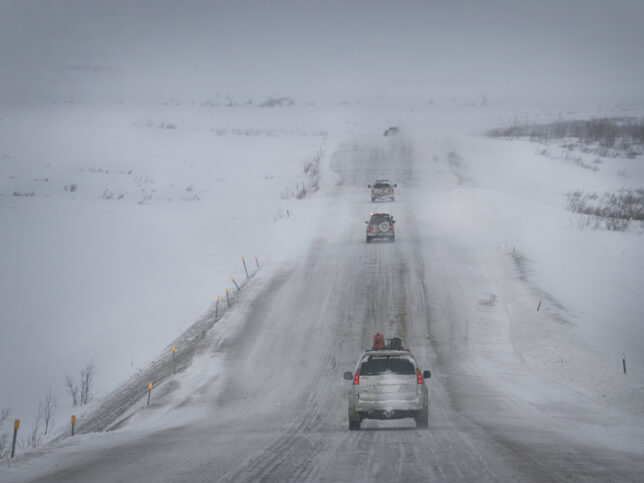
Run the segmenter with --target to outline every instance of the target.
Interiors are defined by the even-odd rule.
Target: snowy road
[[[513,350],[507,328],[508,313],[495,307],[494,300],[513,297],[513,288],[496,266],[481,258],[472,241],[459,243],[422,221],[418,210],[428,209],[442,183],[460,183],[447,165],[416,157],[411,144],[398,139],[375,138],[346,146],[333,156],[332,167],[339,180],[333,189],[318,195],[328,197],[316,223],[316,237],[307,255],[263,282],[240,317],[241,328],[211,351],[221,369],[211,376],[206,372],[199,391],[186,397],[176,408],[203,415],[178,427],[144,433],[98,449],[79,449],[44,472],[36,481],[114,482],[119,481],[304,481],[636,481],[644,472],[643,455],[600,444],[581,430],[569,430],[574,424],[601,429],[601,423],[572,403],[578,395],[530,373]],[[378,330],[389,337],[397,335],[413,350],[423,369],[431,369],[429,431],[416,430],[413,420],[364,422],[360,432],[348,432],[346,396],[350,386],[341,373],[353,369],[360,351]],[[541,394],[547,393],[550,404],[533,404],[529,394],[523,400],[491,382],[475,361],[487,357],[506,369],[495,374],[507,383],[535,379],[528,387]],[[396,219],[397,242],[365,244],[364,223],[370,211],[391,211]],[[371,204],[366,184],[385,176],[399,183],[396,203]],[[471,287],[493,287],[494,297],[480,302],[480,319],[472,321],[464,300],[484,295],[467,293]]]

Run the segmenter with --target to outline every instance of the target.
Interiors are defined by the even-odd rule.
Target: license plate
[[[377,393],[382,394],[386,394],[395,393],[399,392],[399,386],[397,385],[389,385],[385,386],[378,386],[377,389]]]

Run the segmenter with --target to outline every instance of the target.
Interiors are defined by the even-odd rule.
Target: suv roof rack
[[[402,341],[400,337],[394,337],[385,339],[381,333],[376,333],[373,337],[373,344],[371,350],[408,350],[402,347]]]
[[[386,349],[393,350],[404,350],[403,346],[402,345],[402,340],[398,337],[394,337],[392,338],[386,339],[386,343],[385,345]]]

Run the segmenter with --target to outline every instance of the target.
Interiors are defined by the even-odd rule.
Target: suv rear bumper
[[[376,419],[396,419],[414,417],[426,408],[425,399],[420,395],[410,400],[367,401],[358,399],[349,400],[349,413],[360,414],[362,418]]]
[[[389,420],[393,419],[416,418],[421,410],[392,410],[390,411],[380,410],[377,411],[363,411],[359,412],[363,420],[364,419]]]
[[[366,238],[394,238],[396,233],[392,232],[379,233],[377,232],[367,232],[366,236],[368,237]]]

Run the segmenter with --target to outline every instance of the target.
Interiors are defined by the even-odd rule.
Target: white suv
[[[344,379],[353,381],[352,392],[349,398],[348,412],[349,430],[359,430],[362,419],[391,419],[414,418],[417,428],[428,429],[428,391],[424,380],[431,377],[430,371],[421,372],[416,360],[410,351],[406,349],[395,350],[386,349],[382,350],[367,350],[361,355],[355,373],[345,372]]]
[[[384,200],[394,201],[394,189],[398,185],[392,183],[386,179],[380,179],[375,181],[374,185],[367,185],[371,190],[371,201]]]

